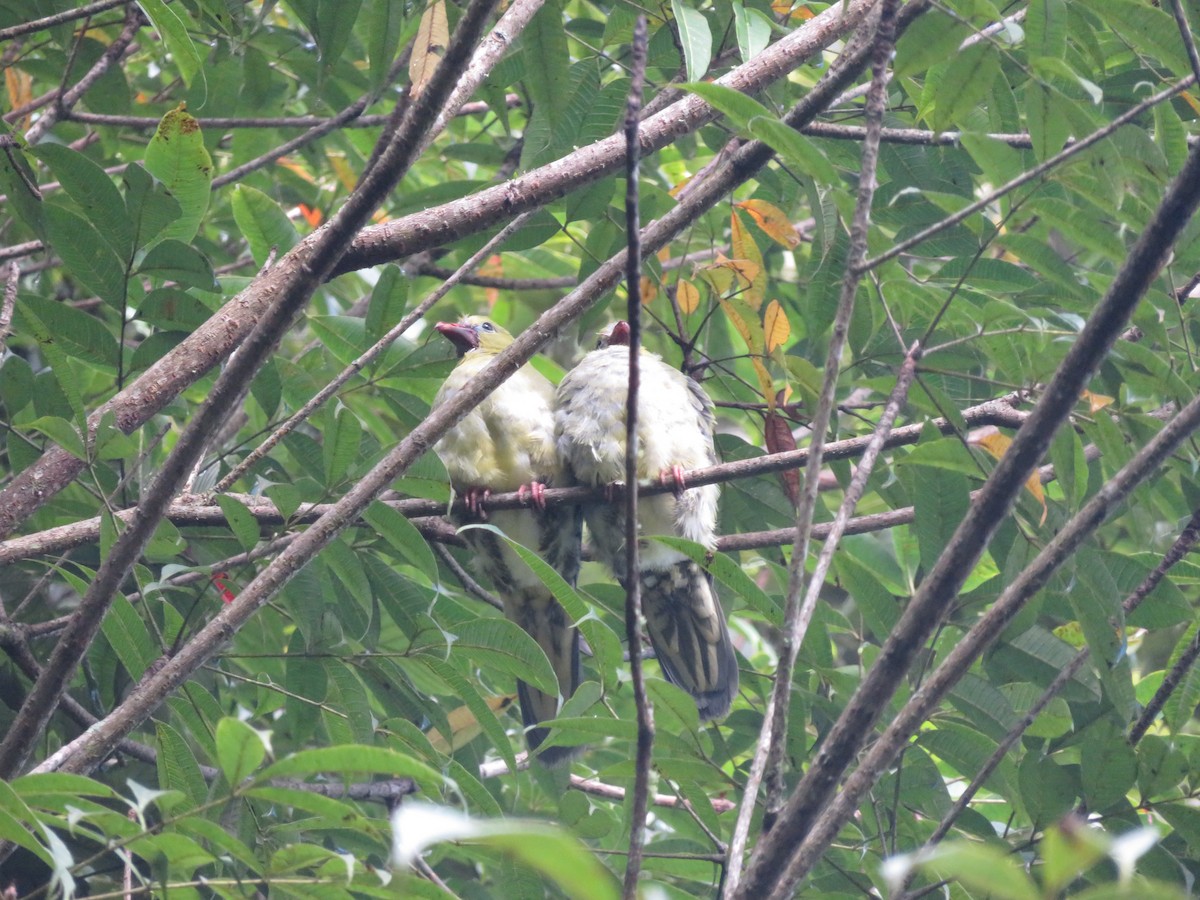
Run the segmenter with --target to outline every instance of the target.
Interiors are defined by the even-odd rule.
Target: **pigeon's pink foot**
[[[518,496],[523,503],[527,492],[533,505],[538,509],[543,511],[546,509],[545,496],[545,486],[542,482],[533,481],[527,485],[523,484],[518,487]]]
[[[677,464],[668,469],[664,469],[660,474],[660,483],[664,486],[670,485],[674,494],[677,498],[681,496],[686,489],[686,480],[684,476],[684,468]]]
[[[479,487],[468,488],[464,493],[464,501],[468,509],[473,515],[481,520],[487,520],[487,513],[484,506],[491,493],[490,489]]]

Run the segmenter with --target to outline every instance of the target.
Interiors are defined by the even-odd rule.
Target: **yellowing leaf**
[[[688,280],[681,279],[678,283],[677,288],[677,301],[681,311],[685,314],[689,315],[693,313],[698,309],[700,297],[699,290]]]
[[[1190,91],[1184,91],[1181,95],[1182,99],[1191,107],[1196,114],[1200,115],[1200,103]]]
[[[1081,392],[1081,398],[1087,401],[1089,406],[1089,411],[1093,414],[1110,405],[1114,402],[1114,398],[1104,395],[1096,394],[1089,391],[1085,390]]]
[[[718,251],[715,261],[704,266],[700,267],[700,271],[716,274],[725,272],[732,273],[749,285],[759,274],[762,266],[746,259],[730,259]],[[724,293],[730,289],[731,283],[730,279],[710,278],[715,287],[720,293]]]
[[[15,109],[29,103],[32,99],[32,76],[22,70],[10,66],[5,69],[5,77],[10,109]],[[24,131],[32,113],[27,113],[17,131]]]
[[[279,158],[276,162],[277,165],[290,171],[308,183],[315,184],[315,180],[305,165],[296,161],[289,157],[285,156]],[[352,189],[353,181],[347,188]],[[337,167],[335,162],[334,167],[336,172]]]
[[[481,733],[482,729],[474,715],[465,705],[450,712],[446,717],[451,733],[449,740],[435,729],[430,729],[427,734],[431,744],[438,751],[447,754],[452,753],[468,743]],[[515,702],[517,696],[509,694],[487,697],[486,703],[496,715],[500,715]]]
[[[357,175],[344,156],[337,154],[331,154],[328,158],[331,166],[341,186],[348,191],[352,191],[356,185],[357,181]]]
[[[642,305],[648,305],[656,298],[658,293],[657,284],[650,278],[646,276],[642,276],[639,283],[640,297]]]
[[[444,55],[449,39],[448,19],[444,0],[438,0],[426,9],[421,18],[409,65],[412,98],[416,98],[421,92]]]
[[[757,356],[752,356],[751,361],[760,384],[760,388],[767,403],[769,410],[774,410],[774,403],[775,393],[772,379],[761,358]]]
[[[994,426],[988,426],[972,431],[968,437],[968,445],[980,447],[995,459],[1000,460],[1008,450],[1012,443],[1012,439],[1002,433]],[[1039,524],[1044,524],[1048,510],[1043,487],[1038,473],[1036,469],[1026,482],[1026,488],[1042,507],[1042,516]]]
[[[789,321],[780,303],[776,300],[772,300],[768,305],[765,313],[763,325],[766,351],[769,354],[782,345],[790,335],[791,330]]]
[[[779,208],[763,200],[753,199],[733,204],[738,208],[742,209],[749,214],[761,230],[778,243],[789,249],[796,247],[800,241],[796,228]]]
[[[742,298],[756,311],[761,308],[765,295],[767,280],[763,266],[761,253],[753,239],[744,226],[739,215],[734,211],[731,215],[731,244],[734,255],[752,264],[755,268],[754,274],[745,276],[750,282]]]
[[[762,360],[763,346],[763,337],[756,313],[742,300],[720,300],[721,305],[734,329],[740,334],[750,350],[750,360],[760,384],[764,398],[770,408],[774,408],[774,397],[773,382]]]

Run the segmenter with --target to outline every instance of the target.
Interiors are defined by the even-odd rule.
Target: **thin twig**
[[[11,326],[19,283],[20,270],[15,262],[10,262],[7,268],[2,302],[0,302],[0,356],[4,351],[6,342],[11,332]]]
[[[866,256],[871,207],[876,186],[879,145],[878,134],[886,104],[886,80],[895,37],[895,18],[899,0],[882,0],[878,21],[871,37],[873,82],[867,98],[867,137],[862,147],[857,197],[842,285],[829,343],[822,386],[811,424],[811,437],[800,503],[796,511],[796,536],[789,567],[789,577],[783,641],[771,699],[773,719],[764,778],[767,795],[764,828],[768,828],[781,805],[784,791],[784,758],[794,666],[812,608],[802,600],[806,590],[806,565],[812,522],[817,500],[824,445],[834,406],[842,356],[853,312],[860,275],[858,265]],[[814,600],[817,592],[808,591]]]
[[[634,791],[630,812],[629,850],[623,884],[624,900],[636,900],[648,807],[654,727],[653,708],[646,690],[641,651],[641,635],[644,624],[640,587],[638,507],[638,395],[640,384],[639,358],[641,345],[641,258],[638,189],[640,150],[638,139],[646,59],[647,29],[645,16],[639,15],[635,23],[631,51],[631,81],[624,121],[626,152],[626,186],[625,209],[628,240],[626,259],[627,315],[629,330],[628,388],[626,401],[625,514],[626,630],[630,656],[631,679],[637,712],[637,730]]]
[[[0,44],[21,36],[52,28],[57,25],[90,17],[98,13],[124,5],[128,0],[100,0],[96,2],[0,30]]]
[[[102,519],[95,517],[0,542],[0,567],[25,559],[57,554],[98,541]],[[799,468],[807,463],[807,448],[685,471],[687,484],[697,486],[725,482]],[[286,516],[264,495],[233,495],[262,526],[286,525],[297,526],[311,523],[332,509],[332,504],[302,503],[291,516]],[[454,530],[441,520],[428,521],[446,512],[445,502],[426,500],[385,500],[391,507],[412,520],[429,539],[454,542]],[[202,496],[180,496],[167,510],[164,517],[175,525],[228,525],[221,507],[205,503]],[[993,425],[1017,429],[1028,415],[1011,407],[1015,397],[984,402],[960,413],[968,426]],[[728,552],[793,542],[795,528],[720,536],[717,548]],[[606,500],[603,488],[572,487],[547,489],[543,497],[547,507]],[[889,449],[917,443],[924,428],[930,425],[946,435],[955,434],[954,424],[942,418],[894,429],[884,446]],[[911,510],[900,509],[863,517],[861,527],[852,526],[847,533],[879,530],[911,521]],[[870,442],[870,435],[826,444],[824,457],[828,461],[860,457]],[[531,502],[528,493],[510,492],[490,496],[487,507],[493,510],[527,508]],[[674,490],[655,477],[639,484],[640,496],[658,495]],[[126,524],[132,519],[133,509],[114,511],[114,517]],[[815,525],[814,538],[826,534],[827,525]],[[450,511],[466,512],[463,500]]]

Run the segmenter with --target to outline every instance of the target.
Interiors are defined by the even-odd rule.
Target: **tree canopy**
[[[657,5],[569,0],[242,3],[237,0],[0,0],[0,62],[6,78],[0,146],[0,723],[0,887],[24,895],[532,897],[698,897],[1185,897],[1200,872],[1197,565],[1188,554],[1200,536],[1198,283],[1200,13],[1180,0],[842,0],[675,0]],[[539,645],[503,615],[445,514],[454,499],[433,443],[527,360],[556,383],[628,309],[630,292],[645,346],[699,381],[716,405],[718,465],[686,473],[688,485],[722,484],[718,551],[672,539],[710,573],[734,631],[741,690],[723,721],[701,724],[693,700],[627,647],[625,591],[593,560],[573,587],[521,549],[585,636],[584,684],[562,707],[548,743],[589,749],[563,767],[526,759],[514,682],[553,691],[556,676]],[[484,311],[518,337],[468,389],[430,412],[455,353],[431,325]],[[623,502],[621,492],[555,485],[547,503]],[[648,765],[638,755],[640,710],[654,720]],[[528,505],[517,493],[489,497],[493,510]],[[624,283],[629,253],[641,255],[637,279]]]

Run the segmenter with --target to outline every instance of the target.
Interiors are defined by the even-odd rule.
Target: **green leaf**
[[[160,722],[156,726],[157,768],[160,785],[165,788],[182,792],[192,807],[200,806],[207,798],[208,790],[194,753],[180,733],[170,725]]]
[[[332,485],[342,481],[356,457],[362,437],[362,426],[356,415],[347,407],[339,405],[334,414],[326,419],[329,424],[325,427],[323,447],[326,483]]]
[[[709,68],[712,50],[712,35],[706,18],[701,12],[685,4],[684,0],[672,0],[672,8],[683,52],[688,81],[696,82],[703,77]]]
[[[221,288],[216,279],[210,264],[203,254],[177,239],[167,237],[156,243],[141,262],[138,268],[138,274],[165,280],[174,280],[185,286],[195,287],[207,292],[220,292]]]
[[[46,142],[36,148],[36,155],[47,164],[64,189],[120,260],[125,261],[131,257],[134,248],[131,224],[125,213],[125,206],[119,191],[102,168],[84,155],[64,145]]]
[[[421,802],[409,802],[398,807],[392,818],[393,856],[401,866],[407,865],[431,845],[441,841],[479,843],[496,849],[550,878],[563,893],[578,900],[614,900],[620,894],[614,877],[567,830],[512,818],[490,821],[470,818],[452,809]]]
[[[771,22],[761,11],[747,7],[740,3],[733,3],[735,33],[742,62],[748,62],[759,54],[769,43],[771,32]],[[689,80],[694,80],[689,74]]]
[[[1031,58],[1047,58],[1061,60],[1065,52],[1068,18],[1065,0],[1030,0],[1029,7],[1023,24],[1025,31],[1027,52]]]
[[[410,283],[409,278],[402,274],[398,266],[389,264],[383,267],[372,293],[365,320],[365,328],[367,337],[372,340],[376,340],[401,321],[407,305]]]
[[[1032,879],[1023,869],[1020,859],[998,847],[967,841],[950,841],[937,846],[928,859],[920,863],[920,868],[941,878],[957,881],[967,888],[984,893],[993,900],[1037,900],[1041,895]]]
[[[26,155],[26,144],[2,122],[0,122],[0,136],[11,142],[11,147],[5,152],[0,152],[0,189],[7,198],[6,207],[12,210],[23,224],[40,238],[45,238],[42,197],[37,187],[38,179]]]
[[[430,672],[446,684],[449,689],[466,705],[495,748],[505,760],[512,771],[515,767],[515,756],[510,742],[501,724],[475,684],[462,676],[456,668],[439,657],[434,657],[427,652],[413,657],[412,661],[427,668]]]
[[[773,117],[756,117],[749,122],[749,130],[751,135],[767,144],[779,154],[783,161],[791,164],[821,184],[835,185],[841,182],[836,171],[816,144],[780,120]]]
[[[930,122],[935,131],[944,131],[957,124],[963,124],[981,101],[990,93],[992,82],[1000,71],[1000,58],[992,43],[981,41],[957,53],[949,63],[937,86],[935,93],[935,108]]]
[[[216,725],[216,746],[218,762],[228,784],[235,789],[260,766],[266,756],[267,749],[263,735],[240,720],[230,717],[224,717]]]
[[[381,85],[395,57],[407,19],[403,5],[392,3],[368,3],[365,12],[365,18],[370,78],[372,85]],[[410,23],[414,28],[417,23],[415,18]]]
[[[1085,800],[1090,808],[1099,812],[1121,802],[1136,782],[1137,772],[1137,757],[1125,738],[1123,730],[1117,727],[1110,718],[1104,718],[1086,729],[1080,742],[1081,770]]]
[[[251,550],[257,545],[260,535],[260,524],[242,502],[228,495],[217,495],[216,500],[218,505],[221,509],[234,535],[243,549],[247,551]]]
[[[425,539],[414,525],[404,516],[384,503],[374,502],[365,511],[364,518],[375,530],[381,536],[406,559],[422,572],[432,583],[438,580],[437,562]]]
[[[114,337],[99,319],[70,305],[37,296],[21,294],[17,304],[18,325],[35,333],[39,341],[53,343],[63,352],[108,373],[115,371],[118,349]]]
[[[450,654],[465,654],[467,659],[491,666],[517,678],[548,694],[559,694],[558,680],[542,648],[519,625],[497,616],[487,616],[454,625],[450,636]]]
[[[60,447],[79,459],[87,462],[88,456],[80,431],[69,422],[57,416],[43,416],[23,424],[22,428],[42,434],[49,438]]]
[[[967,479],[956,471],[922,466],[914,466],[908,470],[912,480],[911,492],[914,499],[914,517],[913,528],[917,537],[921,561],[926,573],[930,572],[947,545],[962,518],[970,507],[970,494]]]
[[[463,528],[482,528],[492,531],[509,545],[550,591],[562,605],[568,616],[578,627],[592,649],[597,667],[606,683],[612,683],[614,673],[621,657],[618,639],[611,629],[596,620],[573,587],[566,582],[558,572],[532,551],[509,538],[491,525],[470,525]]]
[[[443,776],[414,758],[387,748],[357,745],[345,745],[299,751],[269,766],[258,775],[258,783],[278,778],[305,778],[325,773],[348,774],[373,774],[411,778],[425,791],[436,794],[446,782]]]
[[[51,863],[50,854],[36,836],[33,830],[38,820],[21,795],[23,786],[19,779],[14,786],[0,781],[0,839],[9,841],[29,851],[47,864]]]
[[[168,6],[161,0],[139,0],[139,5],[146,13],[163,40],[185,83],[190,86],[196,75],[202,72],[202,61],[188,33],[187,26],[175,10]]]
[[[299,236],[294,226],[282,209],[269,196],[254,188],[238,184],[230,196],[230,204],[240,232],[245,237],[256,265],[260,268],[264,266],[274,250],[277,260],[298,242]]]
[[[44,205],[45,225],[49,242],[68,270],[86,288],[119,310],[125,301],[126,293],[125,267],[115,253],[110,243],[86,219],[57,204],[48,203]]]
[[[716,110],[730,119],[731,123],[740,130],[748,133],[751,120],[758,116],[768,119],[774,118],[770,110],[753,98],[726,86],[714,83],[702,83],[694,82],[680,85],[683,89],[695,94]]]
[[[104,635],[114,649],[127,672],[135,680],[139,679],[160,655],[145,625],[138,613],[126,598],[118,596],[114,600],[102,624]]]
[[[186,104],[182,103],[177,108],[164,115],[147,148],[143,163],[148,172],[161,181],[180,205],[181,215],[161,233],[165,238],[178,240],[186,244],[193,239],[208,207],[214,173],[211,157],[204,145],[199,123],[186,110]]]

